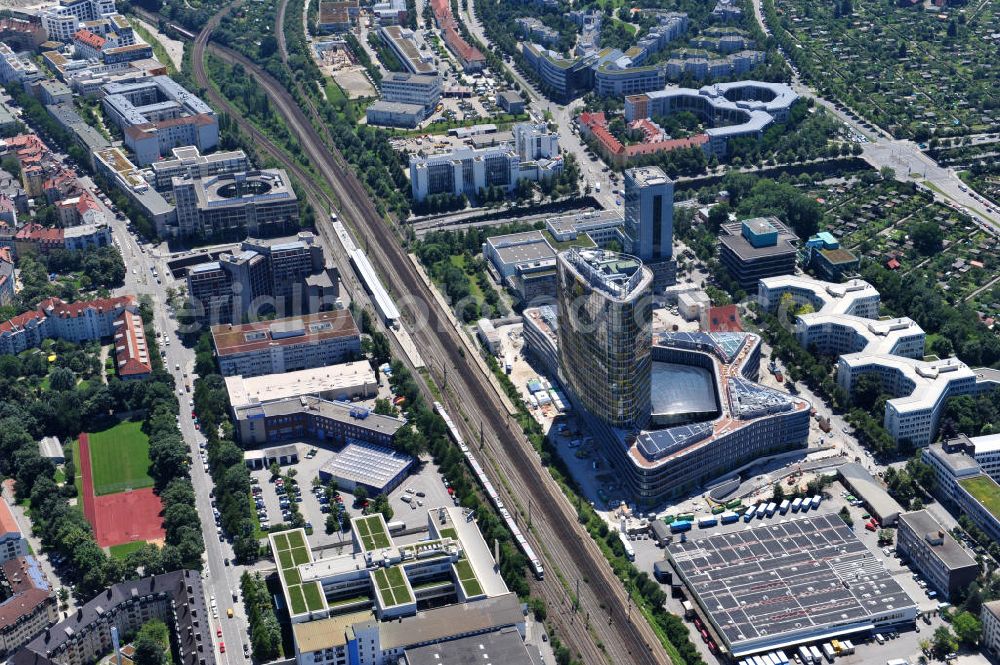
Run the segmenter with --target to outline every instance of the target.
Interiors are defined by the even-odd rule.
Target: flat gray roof
[[[934,457],[943,465],[949,469],[953,475],[961,475],[961,472],[970,470],[979,471],[980,465],[973,457],[962,452],[946,452],[941,444],[936,443],[927,446],[927,452]]]
[[[364,443],[349,443],[336,453],[321,467],[322,471],[340,479],[344,479],[377,488],[382,488],[413,464],[414,459],[410,456],[387,447]]]
[[[861,465],[857,463],[847,463],[838,468],[838,472],[840,476],[879,519],[883,524],[888,520],[893,521],[903,510],[902,506],[886,492],[868,471]]]
[[[406,665],[470,665],[474,663],[500,665],[532,665],[536,662],[531,658],[519,633],[515,628],[508,628],[480,635],[476,635],[411,649],[405,649]]]
[[[810,641],[831,631],[834,636],[869,626],[876,616],[910,610],[915,617],[914,601],[836,513],[768,524],[746,530],[729,531],[702,538],[692,534],[685,542],[676,541],[666,546],[667,555],[698,602],[736,657],[756,651],[770,650],[787,641]]]
[[[422,105],[399,102],[393,102],[381,100],[377,100],[370,105],[367,110],[393,113],[419,115],[422,116],[424,112],[424,108]]]
[[[495,248],[498,256],[504,264],[516,264],[541,261],[546,259],[555,260],[556,253],[544,237],[540,231],[529,231],[521,233],[489,238],[487,242]]]
[[[978,571],[978,565],[975,560],[947,531],[927,510],[920,510],[902,514],[898,518],[904,522],[914,531],[918,538],[924,539],[925,543],[939,560],[950,570],[954,570],[967,567],[975,567]],[[928,542],[925,538],[928,534],[941,537],[941,544],[937,545]]]

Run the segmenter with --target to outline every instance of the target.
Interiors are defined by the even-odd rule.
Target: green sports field
[[[150,464],[148,437],[141,430],[141,422],[125,421],[109,429],[89,434],[89,444],[95,495],[100,496],[132,489],[151,487],[154,481],[148,474]]]

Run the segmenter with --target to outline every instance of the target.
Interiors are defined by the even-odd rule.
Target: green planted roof
[[[353,520],[353,526],[356,530],[364,552],[390,547],[392,543],[382,517],[379,513]]]
[[[396,566],[388,568],[381,568],[375,571],[373,575],[378,593],[384,607],[388,607],[407,604],[413,602],[413,598],[409,590],[404,576],[401,570]]]
[[[461,584],[466,597],[474,597],[483,594],[483,589],[470,563],[467,559],[461,559],[454,564]]]
[[[299,529],[275,534],[272,538],[276,562],[278,563],[290,610],[293,615],[323,610],[324,606],[323,594],[319,583],[313,581],[302,583],[298,567],[313,560],[303,531]]]

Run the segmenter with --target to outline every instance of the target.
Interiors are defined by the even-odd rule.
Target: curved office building
[[[557,260],[557,276],[559,288],[558,326],[560,363],[564,378],[590,414],[613,428],[643,427],[650,416],[651,347],[651,290],[654,274],[638,259],[628,255],[596,249],[573,249],[559,253]]]
[[[758,384],[761,338],[751,333],[699,333],[677,332],[658,335],[652,345],[653,375],[652,416],[642,429],[609,431],[597,423],[590,423],[607,445],[609,456],[640,506],[655,506],[670,498],[684,496],[711,481],[758,458],[806,446],[809,429],[810,406],[807,401]]]

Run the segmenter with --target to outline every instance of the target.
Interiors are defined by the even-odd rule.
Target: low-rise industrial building
[[[979,566],[975,559],[925,510],[900,514],[897,529],[896,548],[900,555],[914,565],[927,581],[930,587],[946,600],[962,594],[969,585],[976,580],[979,574]]]
[[[339,444],[358,442],[388,446],[394,441],[397,431],[406,423],[405,419],[373,413],[368,408],[338,401],[331,401],[309,396],[301,396],[248,405],[234,410],[234,417],[237,435],[244,446],[257,446],[282,441],[312,439]]]
[[[341,363],[360,356],[360,332],[350,312],[345,309],[296,317],[237,325],[225,324],[212,327],[212,335],[222,376],[275,374]]]
[[[315,396],[325,399],[346,401],[373,397],[378,390],[377,377],[368,360],[361,360],[278,374],[270,374],[251,377],[237,376],[227,376],[225,380],[231,408],[235,411],[260,403],[303,396]]]
[[[383,99],[373,102],[366,110],[366,120],[369,125],[409,128],[415,128],[423,121],[426,116],[425,108],[421,104],[406,103],[387,101]]]
[[[845,486],[864,503],[869,512],[874,516],[883,527],[890,527],[896,524],[897,519],[904,509],[861,464],[851,462],[838,467],[838,475]]]
[[[362,487],[372,496],[387,494],[396,488],[405,478],[416,460],[411,456],[388,447],[360,442],[351,442],[334,452],[331,457],[319,470],[319,478],[326,483],[335,479],[339,488],[352,494],[358,487]]]

